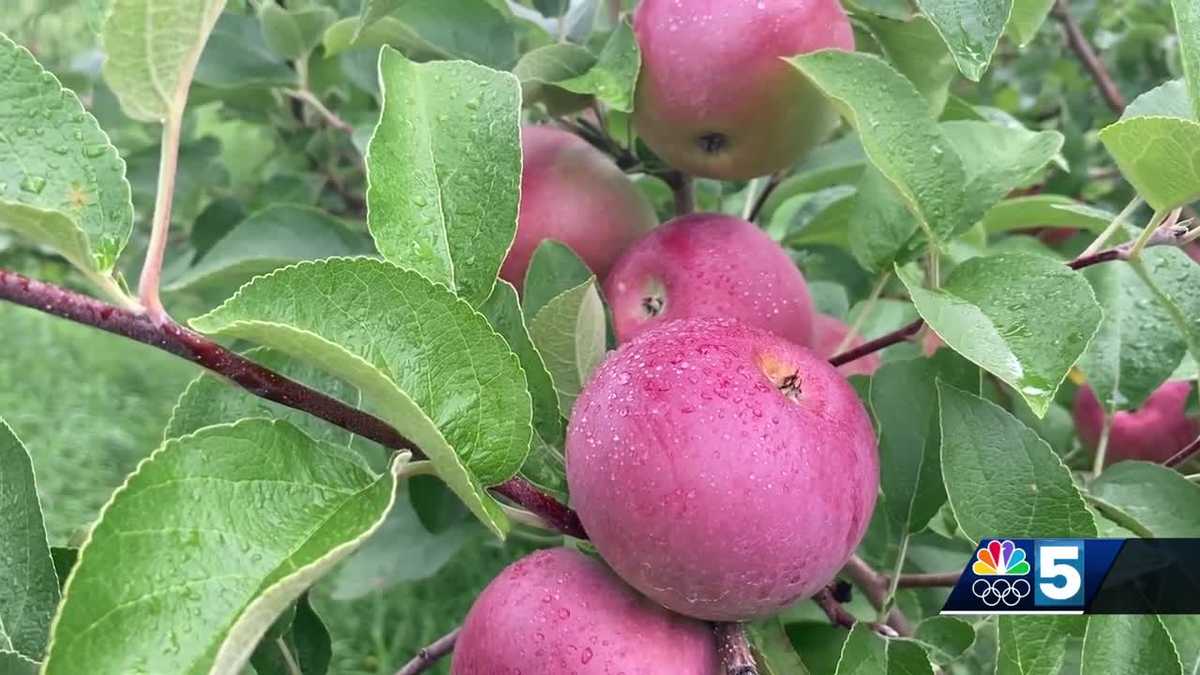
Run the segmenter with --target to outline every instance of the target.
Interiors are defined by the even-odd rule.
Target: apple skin
[[[822,95],[800,72],[781,58],[831,48],[852,51],[855,45],[852,27],[838,0],[642,0],[634,16],[634,29],[642,55],[642,67],[636,92],[634,120],[639,136],[667,163],[690,174],[725,180],[744,180],[787,168],[827,137],[837,124],[838,114]]]
[[[774,332],[798,344],[809,345],[813,337],[813,308],[805,279],[786,252],[756,226],[738,218],[717,214],[694,214],[671,220],[638,241],[617,260],[605,281],[604,290],[612,310],[615,332],[619,343],[630,339],[649,328],[676,319],[706,316],[727,317]]]
[[[601,279],[621,251],[659,223],[648,200],[615,164],[604,154],[573,134],[545,126],[531,126],[522,128],[523,163],[518,224],[514,241],[500,269],[499,276],[521,290],[530,260],[538,245],[548,238],[567,244]]]
[[[595,373],[575,405],[566,440],[566,468],[571,501],[598,552],[625,581],[655,601],[680,614],[713,621],[740,621],[770,615],[817,592],[831,581],[861,541],[875,505],[879,479],[876,437],[867,413],[847,381],[821,357],[774,334],[727,319],[704,318],[674,321],[644,334],[613,352]]]
[[[839,353],[839,349],[850,329],[847,324],[831,316],[815,313],[812,348],[817,354],[828,360]],[[846,376],[855,375],[872,375],[881,367],[882,362],[878,354],[871,354],[838,367],[838,371]],[[844,349],[848,350],[862,346],[865,342],[861,337],[855,336]]]
[[[703,623],[667,612],[626,586],[600,562],[573,550],[561,548],[536,552],[510,565],[486,587],[469,612],[455,646],[451,675],[532,675],[549,673],[655,675],[674,672],[683,675],[718,675],[719,661],[712,630]]]
[[[1200,436],[1200,422],[1185,415],[1191,384],[1185,381],[1173,381],[1163,385],[1153,392],[1138,410],[1130,411],[1119,411],[1114,414],[1106,455],[1106,465],[1129,460],[1164,462]],[[1092,389],[1086,385],[1079,387],[1074,400],[1073,412],[1077,432],[1085,445],[1093,449],[1098,447],[1103,425],[1104,410]]]

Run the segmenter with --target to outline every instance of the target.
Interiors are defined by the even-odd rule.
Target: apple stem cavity
[[[758,671],[743,624],[735,622],[714,624],[714,632],[716,636],[718,651],[721,657],[724,675],[758,675]]]

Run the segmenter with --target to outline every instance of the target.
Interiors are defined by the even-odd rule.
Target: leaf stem
[[[1135,196],[1104,230],[1083,252],[1079,257],[1086,257],[1094,254],[1101,250],[1112,236],[1117,233],[1122,226],[1144,202],[1140,196]]]
[[[182,129],[182,110],[169,114],[164,122],[155,208],[152,218],[152,232],[139,282],[139,296],[141,304],[153,319],[163,320],[165,315],[160,296],[161,272],[168,240]]]
[[[283,90],[287,95],[305,104],[319,114],[329,126],[349,134],[354,132],[354,127],[344,120],[326,106],[306,85],[303,89],[289,89]]]
[[[1165,229],[1173,228],[1182,212],[1182,208],[1169,212],[1157,211],[1129,250],[1128,259],[1137,260],[1150,241],[1153,236],[1159,232],[1160,228]]]
[[[1102,472],[1105,465],[1106,458],[1110,435],[1114,416],[1112,410],[1106,410],[1103,419],[1100,436],[1093,462],[1092,475],[1093,479],[1098,478]]]
[[[894,605],[896,592],[906,558],[910,541],[910,535],[906,533],[901,538],[897,554],[892,576],[887,582],[887,593],[878,618],[879,621],[884,621]]]
[[[398,671],[395,675],[418,675],[429,669],[439,660],[452,652],[459,636],[461,631],[460,626],[427,646],[421,649],[415,657]]]

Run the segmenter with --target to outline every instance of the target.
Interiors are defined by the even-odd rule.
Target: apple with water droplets
[[[550,126],[523,126],[521,139],[523,158],[518,223],[514,241],[500,269],[500,276],[520,290],[534,251],[544,240],[551,239],[567,244],[601,279],[623,249],[658,224],[655,212],[646,198],[611,159],[575,135]]]
[[[819,355],[828,359],[848,350],[860,347],[865,343],[861,336],[857,335],[847,340],[851,327],[834,317],[822,314],[815,314],[814,322],[813,350]],[[838,370],[845,375],[871,375],[880,368],[882,362],[877,352],[839,366]]]
[[[718,214],[693,214],[670,221],[639,240],[620,257],[605,280],[604,291],[612,310],[614,330],[621,343],[652,327],[677,319],[709,316],[731,318],[772,331],[800,345],[811,344],[813,311],[807,283],[787,253],[756,226],[739,218]]]
[[[586,675],[660,675],[667,673],[683,675],[718,675],[719,662],[712,630],[704,623],[674,614],[642,597],[618,578],[600,562],[574,550],[562,548],[535,552],[510,565],[486,587],[469,611],[455,646],[451,675],[533,675],[555,673]]]
[[[879,482],[876,438],[868,414],[847,381],[818,354],[771,333],[728,319],[703,318],[674,321],[642,334],[609,356],[595,373],[575,404],[566,442],[567,477],[572,503],[598,552],[624,580],[655,601],[676,612],[708,621],[740,621],[770,615],[817,592],[831,581],[861,541],[874,508]]]
[[[828,136],[837,124],[837,114],[823,94],[783,58],[829,48],[850,51],[855,48],[852,27],[838,0],[642,0],[632,23],[643,58],[636,94],[634,121],[640,137],[667,163],[693,175],[726,180],[745,180],[789,167]]]
[[[1112,422],[1106,453],[1106,464],[1129,460],[1163,462],[1171,458],[1200,435],[1200,421],[1186,415],[1187,402],[1192,385],[1186,381],[1175,381],[1166,383],[1153,392],[1138,410],[1117,411]],[[1105,412],[1092,389],[1084,384],[1076,393],[1073,410],[1076,429],[1080,438],[1088,448],[1097,449],[1101,435]]]

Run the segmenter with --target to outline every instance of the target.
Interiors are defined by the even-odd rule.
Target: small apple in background
[[[485,588],[469,612],[454,648],[451,675],[496,675],[576,673],[580,675],[643,674],[718,675],[720,664],[712,631],[706,624],[673,614],[649,601],[618,580],[602,563],[576,551],[561,548],[536,552],[510,565]]]
[[[798,344],[809,345],[812,339],[813,309],[806,282],[788,254],[756,226],[739,218],[717,214],[693,214],[670,221],[633,244],[615,263],[603,286],[612,310],[615,332],[619,343],[630,339],[649,328],[676,319],[707,316],[735,318],[749,325],[770,330]]]
[[[637,89],[634,116],[635,127],[647,145],[669,164],[690,174],[725,180],[744,180],[787,168],[827,137],[837,123],[837,113],[823,96],[800,72],[781,58],[829,48],[854,50],[852,27],[838,0],[642,0],[632,22],[643,58]]]
[[[566,468],[572,503],[598,551],[623,580],[668,609],[705,620],[736,621],[769,615],[817,592],[832,580],[861,541],[875,505],[879,478],[876,440],[869,416],[848,382],[821,357],[774,334],[727,319],[704,318],[669,322],[623,345],[599,367],[575,404],[566,442]]]
[[[1106,464],[1129,460],[1139,460],[1163,463],[1200,436],[1200,422],[1185,415],[1191,384],[1185,381],[1167,382],[1153,392],[1138,410],[1116,412],[1112,422],[1106,454]],[[1077,431],[1084,444],[1093,450],[1098,447],[1104,421],[1104,409],[1091,388],[1085,385],[1078,389],[1074,402],[1074,417]]]
[[[601,279],[622,250],[657,224],[657,217],[648,201],[611,159],[575,135],[548,126],[525,126],[522,130],[523,165],[518,225],[514,242],[500,270],[501,277],[521,290],[529,262],[537,246],[548,238],[567,244]]]
[[[849,342],[845,339],[850,329],[848,325],[834,317],[815,313],[812,348],[819,356],[828,359],[844,351],[862,346],[865,342],[861,336],[854,336]],[[875,353],[837,367],[838,371],[847,376],[854,375],[871,375],[882,366],[881,358]]]

